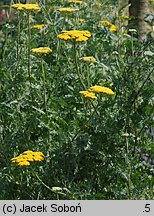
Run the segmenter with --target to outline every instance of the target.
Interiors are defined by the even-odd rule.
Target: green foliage
[[[65,1],[49,1],[45,4],[40,4],[41,12],[31,15],[31,25],[44,23],[49,25],[40,30],[30,28],[30,40],[28,44],[27,14],[23,12],[16,12],[16,18],[7,22],[0,26],[0,48],[0,146],[0,199],[106,199],[154,199],[153,189],[154,181],[154,143],[149,129],[154,127],[153,114],[153,105],[154,79],[153,75],[154,61],[153,51],[154,47],[153,40],[150,36],[146,43],[142,44],[135,38],[135,31],[131,35],[127,35],[127,27],[123,21],[114,17],[113,10],[116,1],[85,1],[79,6],[73,5],[80,10],[75,13],[63,14],[57,11],[55,7],[66,7],[71,6]],[[68,30],[75,29],[91,31],[92,37],[85,43],[77,44],[74,51],[72,43],[58,40],[57,36],[63,29]],[[45,156],[45,161],[26,167],[18,167],[9,160],[26,150],[41,151]],[[87,89],[91,86],[98,85],[108,87],[115,92],[115,96],[105,96],[101,94],[96,94],[97,100],[86,99],[78,92],[84,89],[78,75],[78,70]],[[41,58],[35,56],[32,52],[28,53],[28,48],[44,47],[51,47],[52,53]],[[117,32],[110,32],[100,21],[106,19],[117,26]],[[97,59],[95,63],[79,62],[79,58],[84,56],[93,56]],[[61,187],[60,191],[56,191],[51,187]],[[79,18],[85,19],[80,23]],[[30,61],[30,68],[27,66]],[[122,12],[120,7],[120,17]]]

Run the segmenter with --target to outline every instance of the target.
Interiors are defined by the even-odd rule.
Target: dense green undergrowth
[[[28,24],[28,13],[17,11],[10,8],[6,9],[8,14],[13,11],[16,15],[16,19],[10,19],[0,26],[1,37],[0,42],[0,142],[0,199],[154,199],[154,166],[152,162],[154,153],[154,145],[151,133],[149,131],[154,125],[153,119],[154,85],[153,71],[154,67],[154,42],[150,31],[146,43],[141,43],[137,40],[135,31],[131,29],[131,34],[127,34],[128,30],[127,24],[128,18],[114,1],[83,1],[82,5],[69,4],[65,1],[49,1],[45,4],[40,4],[41,11],[37,13],[30,13]],[[41,151],[45,156],[45,160],[26,166],[21,166],[11,163],[10,159],[17,156],[26,150]],[[85,43],[74,43],[58,39],[57,35],[63,30],[73,30],[71,29],[86,30],[90,32],[91,36]],[[103,86],[109,88],[114,92],[114,96],[96,93],[97,99],[84,98],[79,92],[96,85]],[[50,54],[40,57],[31,52],[31,48],[48,47],[53,50]],[[62,13],[56,10],[61,7],[73,7],[79,10],[73,13]],[[117,31],[110,31],[109,28],[103,26],[102,20],[107,20],[117,27]],[[86,56],[92,56],[97,60],[94,62],[84,62],[79,59]],[[34,24],[48,24],[40,30],[31,28]]]

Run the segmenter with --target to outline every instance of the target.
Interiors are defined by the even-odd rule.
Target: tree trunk
[[[129,4],[131,4],[129,8],[129,15],[131,18],[131,20],[129,22],[129,28],[133,28],[137,30],[138,34],[138,36],[139,40],[143,42],[146,41],[147,37],[147,24],[144,20],[146,14],[148,14],[149,10],[149,0],[129,0]]]

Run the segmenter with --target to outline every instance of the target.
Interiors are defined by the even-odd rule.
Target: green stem
[[[54,193],[59,194],[66,196],[66,194],[61,192],[56,192],[53,190],[41,180],[37,174],[35,173],[36,178],[38,179],[41,184],[49,190]]]
[[[76,44],[74,41],[73,45],[74,57],[76,70],[80,81],[82,85],[85,90],[87,89],[84,83],[81,75],[79,69],[77,58],[77,52],[76,48]]]
[[[49,119],[47,107],[47,102],[46,87],[46,76],[44,66],[44,61],[42,57],[41,59],[41,63],[42,71],[43,85],[43,95],[44,109],[46,117],[47,123],[48,125],[49,123]],[[46,145],[47,147],[50,142],[50,130],[48,127],[48,133],[46,141]]]
[[[131,164],[129,158],[129,146],[128,137],[126,137],[126,155],[125,159],[128,166],[128,172],[127,176],[128,180],[127,184],[128,190],[128,198],[130,201],[131,197]],[[126,132],[127,134],[127,131]]]
[[[90,88],[90,73],[91,73],[89,65],[87,65],[87,76],[88,88]]]
[[[46,81],[45,70],[44,69],[43,58],[41,58],[41,63],[43,78],[43,85],[44,99],[44,107],[46,115],[47,113],[47,103],[46,90],[46,86],[45,85]]]
[[[29,77],[30,89],[32,100],[33,101],[32,89],[31,74],[31,64],[30,53],[31,49],[30,51],[31,47],[31,37],[30,22],[30,14],[28,11],[27,16],[28,21],[27,19],[28,23],[28,75]]]
[[[17,45],[17,62],[19,62],[19,53],[20,39],[20,12],[19,10],[18,17],[18,32]]]
[[[133,32],[131,35],[131,43],[132,53],[132,57],[134,57],[134,45],[133,36]]]
[[[100,120],[100,116],[97,110],[97,108],[93,103],[93,101],[91,101],[91,104],[94,109],[94,111],[97,115],[99,120]]]
[[[61,51],[61,40],[58,40],[57,47],[56,61],[57,63],[58,64]],[[62,26],[61,32],[63,29],[64,31],[64,27],[66,22],[66,15],[64,15]]]

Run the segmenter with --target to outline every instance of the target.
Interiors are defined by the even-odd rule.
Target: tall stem
[[[91,70],[88,64],[87,66],[87,76],[88,88],[90,88],[90,78]]]
[[[61,47],[61,40],[58,40],[57,47],[56,61],[58,65],[60,55]],[[64,27],[66,23],[66,15],[64,15],[62,26],[61,32],[62,31],[64,30]]]
[[[41,58],[41,63],[43,78],[43,85],[44,99],[44,105],[45,113],[47,113],[47,103],[46,92],[46,88],[45,84],[46,80],[45,71],[44,69],[43,58]]]
[[[131,193],[131,189],[132,185],[131,180],[131,163],[129,159],[129,144],[128,137],[126,137],[126,155],[125,159],[128,167],[128,172],[127,176],[128,180],[127,184],[128,190],[128,199],[130,200],[132,198]]]
[[[17,45],[17,63],[19,60],[19,54],[20,40],[20,10],[18,13],[18,32]]]
[[[78,63],[77,56],[76,43],[73,43],[73,45],[74,57],[76,70],[80,81],[82,85],[85,90],[87,89],[84,83],[81,75],[79,69]]]
[[[46,87],[46,76],[44,66],[44,61],[42,57],[41,59],[42,74],[43,82],[43,97],[44,109],[47,122],[47,126],[49,123],[49,119],[47,107],[47,102]],[[46,138],[47,138],[46,141],[46,146],[50,147],[49,146],[48,144],[50,143],[50,130],[48,127],[48,134]]]
[[[30,14],[28,11],[27,15],[28,23],[28,73],[30,86],[30,90],[32,99],[33,102],[32,88],[31,77],[31,64],[30,53],[31,49],[30,51],[31,47],[31,37],[30,22]]]

